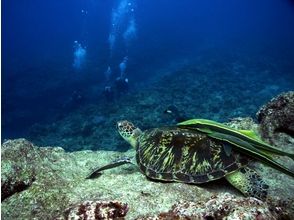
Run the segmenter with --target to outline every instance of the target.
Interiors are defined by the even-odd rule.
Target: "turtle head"
[[[127,142],[131,144],[131,146],[135,148],[137,144],[137,140],[139,136],[140,136],[142,132],[139,128],[135,127],[133,123],[132,123],[128,121],[124,120],[122,121],[118,121],[117,124],[117,128],[119,133]]]

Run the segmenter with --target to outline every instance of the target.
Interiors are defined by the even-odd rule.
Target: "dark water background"
[[[112,80],[119,75],[118,65],[122,60],[124,56],[128,55],[127,77],[130,81],[131,92],[136,92],[135,85],[143,82],[148,83],[159,69],[178,60],[185,59],[189,62],[198,57],[206,56],[210,59],[225,63],[232,62],[232,55],[242,60],[258,58],[267,60],[269,66],[274,64],[273,78],[284,78],[288,83],[284,90],[294,89],[294,6],[293,1],[285,0],[222,0],[131,0],[134,7],[134,16],[136,23],[136,37],[127,46],[122,39],[117,41],[111,59],[109,49],[108,38],[111,28],[111,12],[117,8],[121,0],[58,0],[44,1],[28,0],[24,1],[14,0],[2,0],[2,139],[20,137],[25,136],[32,125],[36,123],[52,123],[58,115],[68,114],[76,108],[63,108],[75,91],[82,92],[84,100],[78,105],[97,104],[104,104],[101,100],[101,93],[105,85],[105,78],[104,73],[109,64],[113,67]],[[73,43],[76,39],[86,47],[87,52],[85,68],[77,72],[73,67]],[[279,91],[283,91],[284,85],[280,84]],[[83,9],[87,14],[81,12]]]

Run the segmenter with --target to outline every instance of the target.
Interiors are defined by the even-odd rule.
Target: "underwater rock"
[[[126,151],[129,146],[117,134],[115,125],[118,120],[129,120],[133,122],[143,130],[155,127],[175,124],[176,123],[163,113],[169,105],[176,105],[179,109],[184,111],[186,116],[193,118],[206,118],[221,122],[227,121],[231,118],[239,117],[254,116],[261,104],[270,99],[273,95],[290,88],[286,86],[277,90],[267,90],[259,94],[265,85],[282,84],[272,80],[266,73],[255,74],[258,70],[254,64],[255,60],[243,65],[247,66],[252,66],[252,75],[247,72],[237,75],[233,74],[231,68],[231,64],[225,65],[216,60],[212,60],[208,57],[204,58],[197,58],[194,63],[189,65],[182,63],[179,66],[174,60],[171,64],[179,67],[173,68],[163,69],[158,72],[156,77],[147,86],[145,81],[135,83],[131,92],[112,102],[106,102],[103,96],[99,97],[99,101],[92,105],[86,105],[73,111],[65,111],[63,115],[50,124],[41,124],[33,129],[29,134],[30,140],[39,145],[57,145],[63,147],[66,151],[89,150],[113,150]],[[93,98],[96,100],[98,92]]]
[[[1,161],[1,199],[2,201],[15,193],[20,192],[32,185],[36,178],[36,166],[40,156],[32,144],[24,139],[20,139],[16,141],[7,141],[2,144],[1,155],[2,160]]]
[[[251,197],[247,198],[236,198],[236,197],[226,193],[211,197],[208,201],[188,202],[181,201],[175,204],[169,212],[161,213],[157,216],[149,217],[141,217],[137,220],[150,220],[173,219],[184,220],[188,219],[203,220],[221,220],[219,219],[236,220],[254,219],[263,220],[275,220],[281,217],[282,207],[277,207],[273,210],[265,203],[261,201]]]
[[[224,123],[232,128],[237,129],[248,130],[252,130],[257,131],[258,127],[258,125],[254,123],[254,122],[253,118],[249,117],[243,117],[245,118],[239,117],[235,118],[230,119],[230,121],[226,123]]]
[[[283,93],[274,98],[268,103],[262,107],[257,113],[257,118],[260,125],[260,132],[263,138],[267,140],[272,144],[279,144],[281,139],[285,141],[293,141],[294,135],[294,91],[289,91],[291,92]]]
[[[111,202],[103,201],[84,201],[84,202],[77,205],[73,207],[67,209],[62,217],[56,218],[59,220],[69,220],[73,219],[86,220],[98,220],[102,219],[104,220],[123,219],[126,215],[128,211],[128,207],[127,204],[124,204],[118,201],[109,201]]]
[[[71,186],[70,182],[65,181],[69,177],[64,173],[62,173],[63,168],[61,162],[67,159],[67,166],[72,162],[69,159],[69,155],[65,155],[63,149],[58,147],[47,147],[41,148],[24,139],[7,140],[2,144],[1,161],[2,202],[1,205],[1,214],[4,219],[52,219],[52,218],[59,208],[63,208],[68,202],[66,195],[69,189],[67,187]],[[15,207],[18,207],[16,211]]]
[[[26,179],[31,180],[29,187],[20,192],[12,194],[1,203],[1,215],[5,220],[40,219],[65,219],[71,215],[75,219],[82,219],[83,210],[87,209],[89,216],[99,205],[99,210],[111,219],[111,216],[123,215],[117,218],[134,219],[144,216],[156,217],[160,219],[168,219],[168,215],[177,215],[179,219],[184,219],[177,210],[183,210],[186,204],[191,205],[191,212],[185,211],[187,216],[202,210],[208,215],[213,212],[216,216],[222,213],[215,208],[222,204],[231,203],[229,213],[224,210],[228,217],[236,213],[241,213],[251,216],[251,210],[259,210],[263,216],[268,216],[270,220],[272,216],[285,216],[289,219],[294,219],[293,194],[294,187],[293,179],[267,167],[263,166],[258,170],[273,190],[270,194],[272,200],[271,204],[263,203],[251,198],[245,198],[224,180],[220,180],[202,185],[197,185],[178,183],[166,183],[150,180],[138,170],[137,166],[127,165],[104,171],[97,179],[86,179],[93,167],[99,167],[124,156],[129,157],[136,155],[134,149],[125,152],[107,151],[88,151],[66,152],[58,147],[39,147],[23,139],[5,141],[2,147],[2,182],[5,182],[5,177],[15,174],[5,167],[14,167],[18,165],[30,175]],[[245,126],[253,122],[249,119],[244,122],[239,119],[231,122],[237,127],[238,121]],[[277,206],[280,213],[275,212]],[[194,204],[199,204],[198,209]],[[29,178],[33,177],[34,182]],[[287,203],[283,203],[286,198]]]

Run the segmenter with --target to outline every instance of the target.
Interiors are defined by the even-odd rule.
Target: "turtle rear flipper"
[[[246,196],[254,197],[261,200],[266,200],[269,186],[263,181],[259,174],[258,174],[252,169],[248,167],[244,167],[226,176],[226,179],[236,188],[240,191]]]

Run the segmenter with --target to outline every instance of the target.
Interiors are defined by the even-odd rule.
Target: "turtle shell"
[[[228,153],[225,149],[230,144],[225,142],[213,139],[202,133],[186,129],[174,127],[165,127],[163,128],[157,128],[144,131],[138,139],[137,146],[136,159],[140,169],[145,175],[152,179],[156,179],[166,181],[173,181],[189,183],[202,183],[221,178],[230,173],[231,173],[248,164],[248,158],[237,153],[232,150]]]

